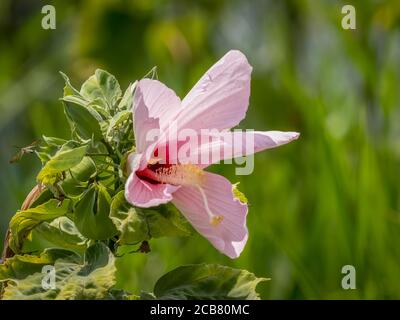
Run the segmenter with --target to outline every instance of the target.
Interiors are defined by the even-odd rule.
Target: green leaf
[[[90,154],[108,154],[108,152],[107,148],[104,143],[100,141],[96,141],[92,140],[88,145],[88,147],[87,152]],[[96,157],[95,157],[94,160],[98,158]]]
[[[60,248],[68,249],[73,251],[82,252],[87,248],[88,240],[80,234],[72,220],[64,216],[62,216],[49,223],[45,222],[41,224],[31,231],[29,239],[32,242],[28,244],[24,243],[24,251],[27,247],[31,250],[43,250],[45,247]],[[37,243],[43,244],[39,247]]]
[[[80,201],[78,202],[74,211],[74,220],[77,227],[81,234],[89,239],[100,240],[105,240],[110,238],[117,234],[117,230],[109,216],[110,210],[111,198],[104,186],[97,184],[87,190]]]
[[[116,116],[115,114],[111,120],[107,130],[107,136],[110,136],[113,130],[123,123],[125,121],[129,119],[132,115],[133,114],[129,111],[124,110],[126,111],[121,111],[116,114]]]
[[[97,243],[87,249],[84,259],[73,256],[57,259],[54,265],[56,277],[56,285],[55,289],[43,289],[42,282],[45,274],[41,273],[34,273],[21,280],[13,280],[8,282],[4,292],[3,299],[24,300],[40,299],[44,300],[48,299],[67,300],[104,299],[109,298],[109,290],[116,284],[115,275],[116,271],[115,264],[115,260],[109,249],[103,243]]]
[[[74,102],[69,98],[73,96],[63,97],[64,108],[66,115],[72,127],[72,131],[76,133],[81,139],[86,140],[94,138],[96,140],[101,140],[103,137],[100,124],[103,120],[100,114],[92,108],[83,106]]]
[[[51,137],[42,136],[42,140],[39,147],[39,150],[35,151],[41,161],[44,163],[50,160],[60,149],[63,145],[67,143],[67,140]]]
[[[89,78],[82,86],[80,92],[83,97],[90,101],[97,99],[105,101],[109,109],[112,109],[116,104],[122,94],[119,83],[114,76],[107,72],[101,69],[97,69],[94,75]]]
[[[94,178],[97,172],[95,163],[89,156],[85,156],[79,164],[73,167],[68,171],[64,180],[59,184],[65,194],[70,197],[75,197],[80,195],[86,190],[87,186],[87,182],[92,178]]]
[[[49,221],[53,220],[58,217],[65,215],[69,212],[70,200],[66,199],[61,204],[58,200],[52,199],[47,202],[36,207],[32,208],[22,211],[18,211],[12,218],[10,222],[11,237],[9,245],[14,252],[17,253],[21,250],[23,240],[27,233],[41,223],[45,221]]]
[[[78,164],[70,169],[69,174],[75,179],[79,181],[86,182],[95,175],[96,171],[96,166],[94,162],[90,157],[86,156]]]
[[[79,91],[74,88],[71,83],[70,80],[67,75],[62,72],[60,72],[60,73],[63,78],[65,82],[64,91],[64,97],[69,95],[73,95],[80,96],[80,95]]]
[[[105,101],[98,98],[92,101],[87,104],[88,107],[94,110],[100,115],[101,115],[103,119],[110,119],[111,117],[110,113],[109,112],[108,107]]]
[[[251,300],[260,299],[255,289],[258,283],[268,279],[262,278],[258,278],[253,274],[245,270],[234,269],[229,267],[213,264],[199,264],[193,265],[181,266],[169,272],[160,278],[155,285],[154,292],[155,296],[159,299],[181,299],[185,300],[202,299],[208,299],[212,300],[217,299],[246,299]]]
[[[118,106],[118,109],[121,110],[125,110],[129,111],[132,109],[133,97],[133,93],[135,89],[137,82],[136,80],[134,83],[130,84],[126,91],[125,92]]]
[[[165,204],[159,206],[152,209],[139,209],[140,213],[139,213],[147,223],[146,223],[149,227],[149,232],[152,237],[157,238],[163,237],[182,236],[187,236],[191,235],[191,230],[186,220],[175,207],[171,204]]]
[[[109,113],[107,111],[107,102],[99,98],[93,99],[90,98],[88,99],[82,96],[81,93],[72,86],[68,77],[64,73],[60,72],[63,77],[65,81],[64,93],[63,98],[67,101],[74,103],[95,111],[106,119],[110,117]]]
[[[55,183],[60,176],[60,174],[66,170],[70,169],[80,163],[85,155],[87,147],[85,146],[74,148],[71,147],[70,144],[65,144],[45,165],[38,174],[37,179],[40,182],[44,184],[51,184]]]
[[[30,207],[34,208],[47,202],[51,199],[53,198],[53,193],[47,188],[43,190],[35,200],[31,203]]]
[[[42,267],[45,265],[53,264],[58,258],[71,256],[76,254],[68,250],[51,248],[47,249],[39,255],[16,255],[10,258],[6,259],[4,263],[0,265],[0,281],[12,279],[22,279],[36,272],[41,272]]]
[[[110,217],[120,234],[118,242],[122,245],[127,244],[131,244],[145,240],[151,239],[150,238],[148,227],[144,222],[138,215],[135,209],[126,202],[124,196],[124,192],[120,191],[114,198],[111,204]]]
[[[60,192],[61,189],[61,194],[62,194],[75,201],[79,200],[79,198],[85,191],[87,187],[87,183],[79,181],[73,178],[70,177],[65,179],[59,184],[59,188],[54,191],[55,192]]]
[[[90,103],[86,100],[78,93],[80,95],[64,95],[64,97],[59,100],[67,102],[74,104],[79,105],[86,108],[89,104]],[[95,117],[100,116],[95,113],[94,114]],[[89,107],[88,109],[90,109]]]
[[[114,198],[111,204],[111,210],[110,217],[120,233],[119,243],[122,245],[127,244],[132,244],[141,241],[148,240],[153,237],[156,238],[168,236],[187,236],[191,234],[186,222],[177,210],[171,205],[164,205],[151,209],[134,208],[125,200],[124,191],[120,191]]]
[[[155,300],[157,299],[153,293],[145,292],[141,292],[141,293],[138,299],[143,300]]]

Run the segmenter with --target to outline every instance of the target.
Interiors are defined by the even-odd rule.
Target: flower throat
[[[209,218],[210,225],[216,226],[220,224],[223,219],[223,216],[214,214],[210,209],[206,193],[202,187],[205,178],[204,171],[200,168],[192,164],[161,165],[159,164],[150,164],[148,167],[138,173],[139,178],[148,178],[144,180],[154,183],[162,183],[174,185],[191,186],[196,187],[199,191],[202,197],[203,204]]]

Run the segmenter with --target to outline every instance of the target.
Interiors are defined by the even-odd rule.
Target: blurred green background
[[[214,1],[108,0],[66,1],[0,0],[0,7],[0,204],[0,237],[4,237],[8,222],[34,184],[40,163],[33,155],[25,157],[19,164],[9,165],[9,160],[17,150],[44,135],[67,137],[69,130],[58,98],[62,95],[63,80],[58,73],[60,69],[69,75],[76,87],[99,67],[113,73],[125,89],[130,82],[142,77],[154,66],[158,66],[158,77],[182,97],[208,68],[229,49],[241,49],[253,66],[251,102],[247,117],[240,127],[264,130],[289,130],[302,132],[301,138],[295,143],[255,155],[255,173],[250,176],[235,176],[233,166],[218,165],[213,170],[224,173],[233,182],[239,181],[250,202],[248,221],[250,236],[247,246],[239,259],[231,260],[218,253],[207,241],[200,237],[152,240],[152,253],[127,255],[118,260],[118,286],[137,293],[140,289],[151,290],[156,280],[164,273],[182,264],[205,262],[216,263],[247,269],[259,276],[273,278],[258,287],[263,299],[400,298],[400,190],[399,186],[400,152],[400,1],[316,1],[310,0],[276,1]],[[57,15],[57,30],[41,29],[41,7],[46,4],[54,4]],[[356,7],[357,30],[341,29],[341,9],[344,4],[352,4]],[[342,265],[354,265],[357,272],[357,289],[344,291],[341,286]]]

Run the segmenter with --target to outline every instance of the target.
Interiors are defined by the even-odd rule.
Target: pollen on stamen
[[[198,190],[199,190],[203,200],[204,206],[204,208],[209,218],[209,223],[213,226],[217,226],[222,222],[223,218],[223,216],[217,215],[212,212],[209,206],[207,196],[205,192],[201,186],[197,186]]]
[[[201,194],[205,210],[209,218],[209,223],[213,226],[217,226],[223,221],[223,216],[214,214],[211,210],[208,203],[207,195],[203,189],[202,185],[204,181],[204,173],[202,169],[194,165],[190,164],[181,164],[177,165],[173,165],[168,167],[163,167],[157,168],[154,172],[155,178],[160,182],[174,185],[193,186],[197,187]]]
[[[162,183],[166,183],[176,185],[199,186],[202,184],[204,176],[202,169],[195,165],[189,164],[180,164],[176,165],[173,165],[169,167],[163,167],[159,168],[155,171],[156,179]]]

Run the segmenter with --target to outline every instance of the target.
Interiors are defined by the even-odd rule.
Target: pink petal
[[[149,131],[153,130],[157,130],[159,127],[159,123],[158,119],[149,117],[148,110],[144,101],[143,96],[141,90],[137,87],[135,92],[134,99],[133,122],[134,120],[134,132],[136,144],[136,148],[139,152],[143,152],[152,142],[147,139]]]
[[[179,187],[166,184],[153,184],[146,181],[142,180],[133,172],[130,175],[126,183],[125,188],[125,197],[128,202],[135,206],[146,208],[155,206],[166,203],[172,200],[172,193],[176,191]]]
[[[133,152],[128,155],[126,163],[126,174],[129,175],[133,172],[138,171],[136,170],[143,169],[146,165],[146,163],[143,154]]]
[[[223,160],[246,156],[268,149],[277,147],[295,140],[299,137],[299,133],[295,132],[267,131],[226,131],[217,136],[213,137],[213,136],[208,137],[210,143],[205,143],[201,144],[196,152],[194,152],[194,158],[201,159],[201,166],[204,167]]]
[[[236,50],[230,51],[208,70],[182,101],[182,109],[177,118],[177,124],[179,128],[190,128],[197,130],[204,128],[227,129],[234,127],[244,118],[249,104],[250,86],[250,77],[252,69],[243,53]]]
[[[181,104],[180,100],[173,91],[157,80],[144,79],[139,81],[136,87],[134,97],[134,126],[136,145],[139,152],[143,152],[153,141],[147,141],[146,137],[149,130],[160,128],[161,132],[165,130],[166,126],[170,123],[171,118],[175,117],[175,116],[180,109]]]
[[[162,155],[158,157],[162,159],[166,158],[168,164],[178,164],[187,163],[196,164],[196,165],[200,164],[201,156],[203,150],[219,150],[221,145],[223,145],[223,141],[219,139],[212,140],[209,134],[203,135],[194,131],[190,136],[181,140],[174,139],[167,142],[167,144],[160,144],[157,146],[160,154]]]
[[[237,258],[242,251],[246,243],[248,237],[248,233],[246,225],[246,219],[248,208],[246,204],[242,203],[234,197],[231,183],[225,178],[216,174],[205,172],[205,179],[202,187],[207,198],[210,210],[216,215],[224,217],[218,225],[212,225],[205,209],[205,205],[201,193],[197,187],[188,186],[182,187],[173,194],[173,202],[198,232],[210,241],[214,247],[231,258]]]

